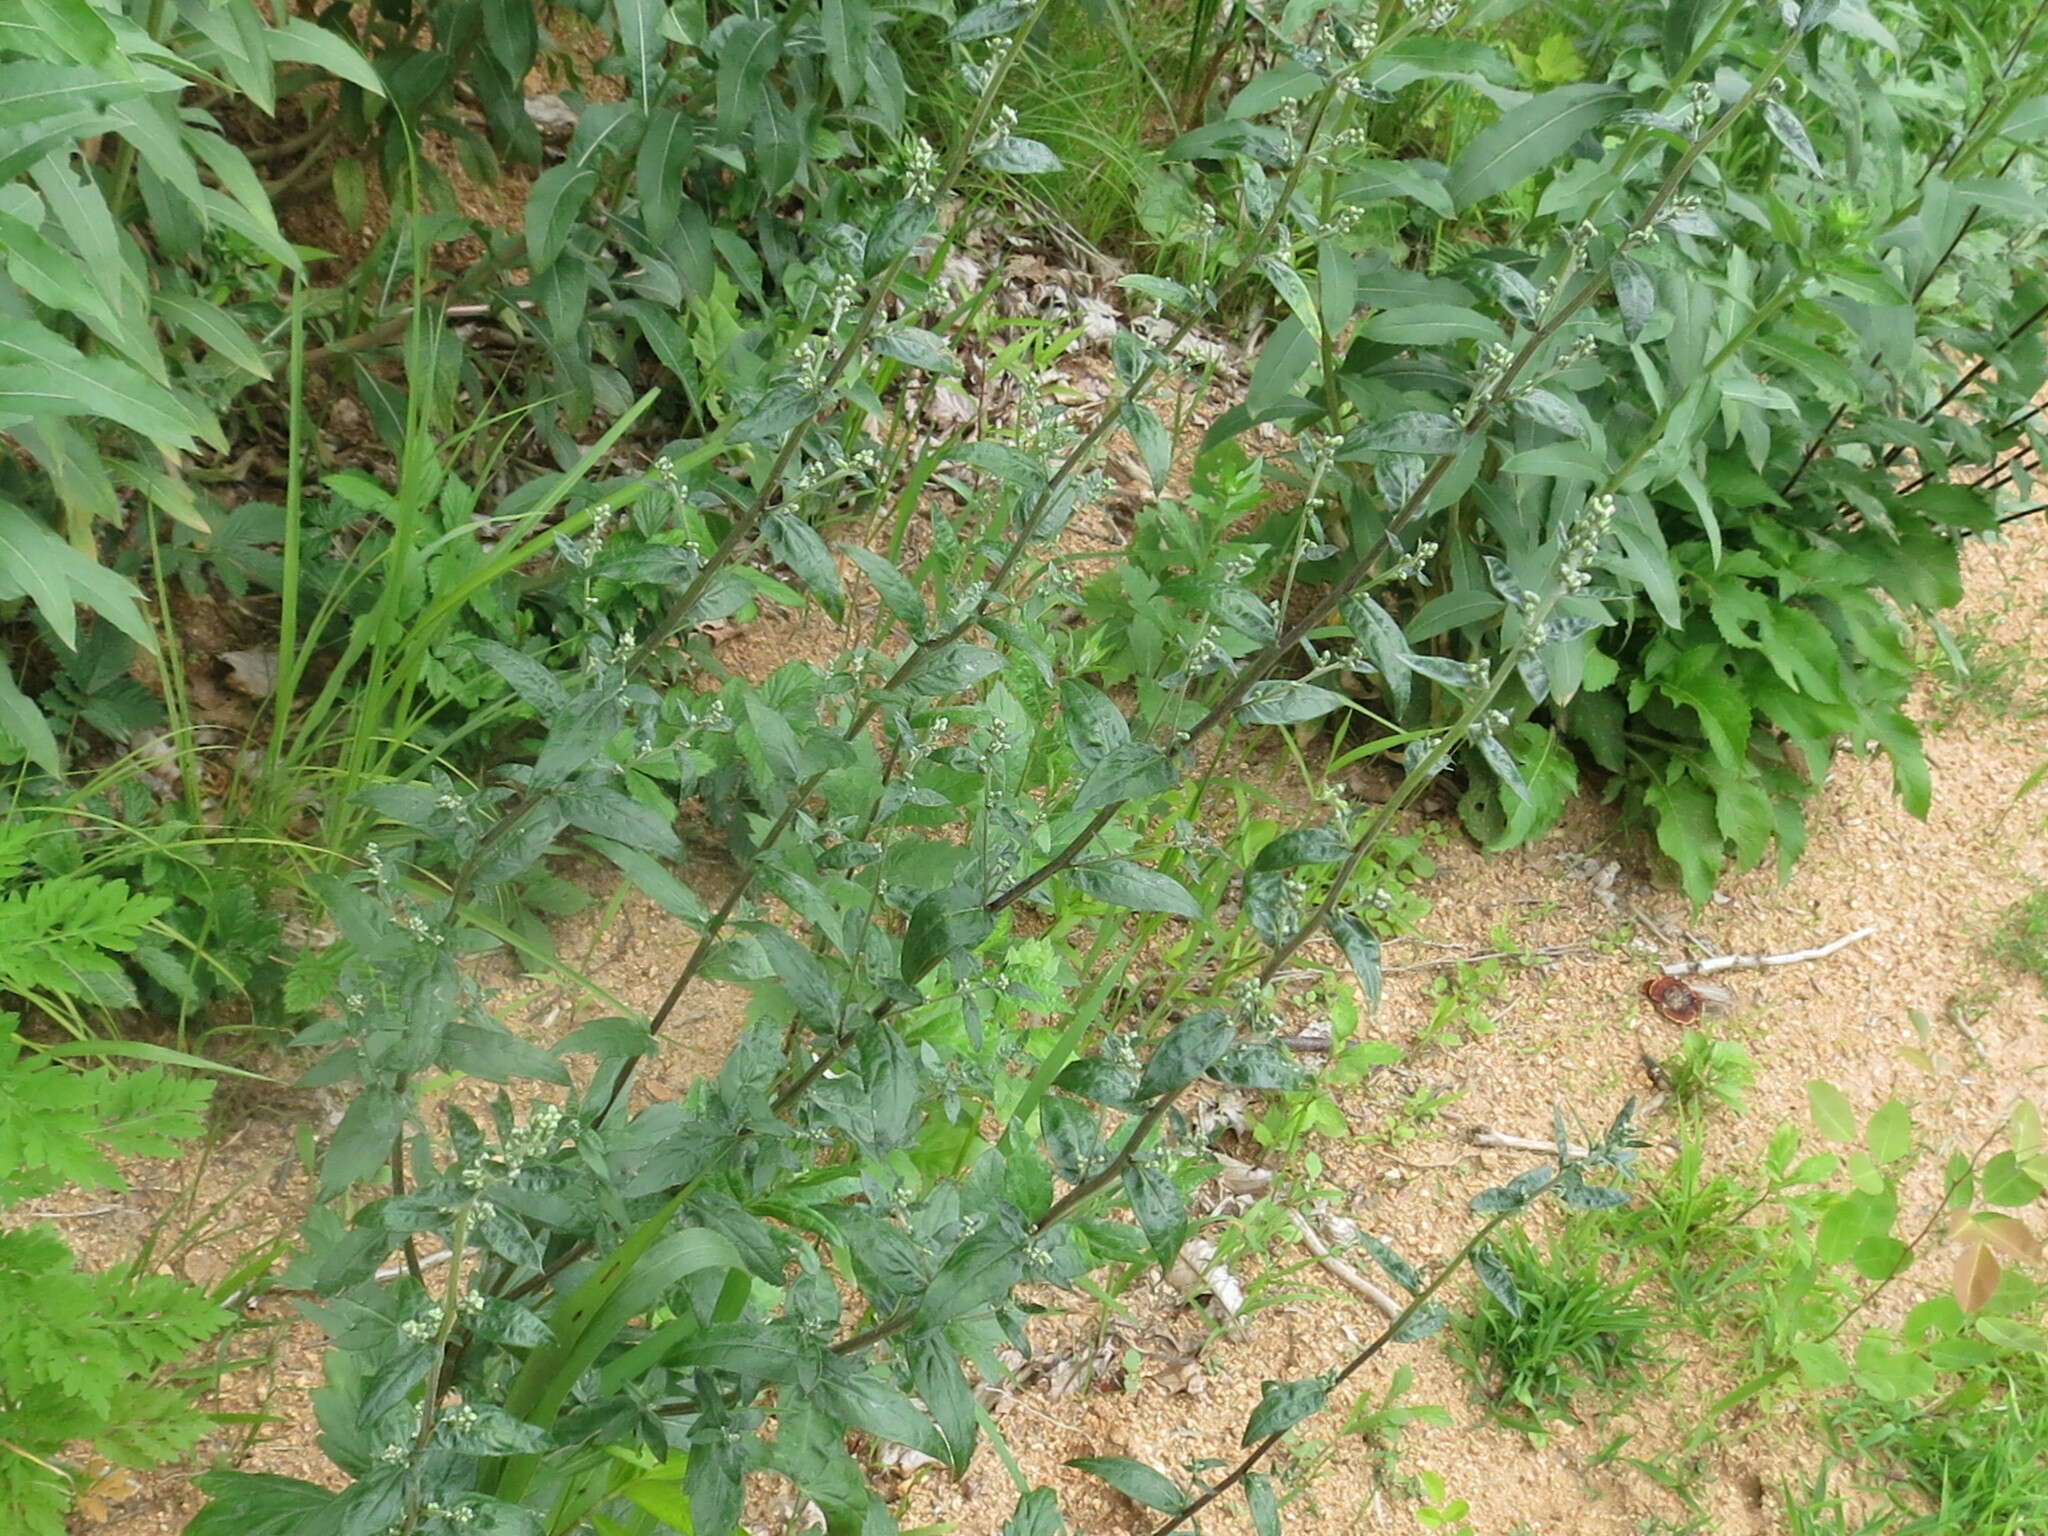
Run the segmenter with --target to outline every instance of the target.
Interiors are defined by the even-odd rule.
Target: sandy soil
[[[1781,1120],[1804,1123],[1807,1080],[1839,1084],[1861,1112],[1899,1095],[1934,1140],[1973,1146],[2017,1092],[2039,1092],[2048,1073],[2048,1016],[2036,986],[1987,960],[1983,943],[2000,910],[2048,874],[2048,790],[2015,798],[2044,757],[2010,699],[1943,701],[1950,722],[1929,740],[1936,804],[1925,824],[1898,809],[1883,766],[1844,758],[1813,808],[1811,848],[1789,885],[1752,873],[1698,917],[1642,867],[1638,848],[1600,807],[1586,802],[1537,847],[1483,856],[1451,830],[1434,841],[1429,914],[1415,938],[1390,947],[1387,996],[1371,1031],[1414,1047],[1459,959],[1496,951],[1498,936],[1560,952],[1472,994],[1492,1032],[1457,1046],[1424,1048],[1339,1099],[1353,1135],[1314,1143],[1327,1210],[1349,1216],[1424,1266],[1450,1256],[1468,1229],[1465,1200],[1537,1159],[1471,1147],[1473,1128],[1546,1135],[1553,1104],[1595,1129],[1630,1095],[1647,1093],[1640,1056],[1669,1054],[1680,1033],[1646,1007],[1639,985],[1685,941],[1730,954],[1801,949],[1869,924],[1877,934],[1827,962],[1737,975],[1737,1009],[1712,1027],[1748,1046],[1761,1066],[1748,1113],[1708,1120],[1712,1164],[1748,1167]],[[1377,1330],[1378,1317],[1285,1241],[1239,1272],[1267,1304],[1227,1331],[1161,1284],[1127,1297],[1129,1316],[1105,1320],[1093,1304],[1062,1297],[1034,1333],[1047,1360],[1140,1349],[1144,1368],[1056,1394],[1043,1376],[999,1401],[994,1417],[1025,1476],[1058,1487],[1072,1529],[1107,1535],[1149,1528],[1134,1505],[1061,1465],[1075,1455],[1129,1455],[1177,1473],[1189,1462],[1231,1457],[1264,1378],[1295,1379],[1340,1363]],[[1401,1469],[1439,1471],[1480,1534],[1655,1531],[1684,1513],[1674,1496],[1620,1458],[1654,1458],[1688,1427],[1687,1410],[1730,1383],[1710,1341],[1666,1340],[1663,1381],[1610,1417],[1592,1411],[1539,1446],[1491,1423],[1438,1343],[1405,1347],[1353,1383],[1377,1395],[1396,1363],[1414,1368],[1413,1400],[1449,1406],[1456,1428],[1409,1430]],[[198,1224],[179,1266],[196,1281],[215,1282],[258,1240],[290,1231],[308,1190],[293,1144],[298,1125],[319,1126],[330,1107],[274,1093],[238,1096],[211,1155],[151,1168],[121,1199],[40,1202],[89,1262],[123,1253],[159,1218]],[[266,1420],[220,1436],[210,1451],[250,1469],[325,1477],[305,1393],[318,1382],[317,1334],[282,1305],[268,1302],[233,1350],[263,1363],[228,1378],[214,1406]],[[1691,1477],[1716,1531],[1735,1536],[1779,1530],[1774,1489],[1817,1458],[1795,1413],[1731,1421]],[[686,930],[637,896],[597,904],[559,933],[559,952],[620,1001],[643,1011],[656,1002],[690,945]],[[1971,550],[1971,598],[1955,624],[2033,656],[2048,655],[2048,533],[2027,523],[2009,544]],[[1380,1478],[1364,1445],[1340,1442],[1285,1514],[1298,1535],[1416,1530],[1412,1501]],[[986,1448],[963,1479],[895,1470],[907,1525],[929,1522],[973,1536],[997,1532],[1016,1495],[1001,1462]],[[673,1029],[639,1091],[665,1097],[718,1064],[743,1015],[738,992],[707,987]],[[195,1506],[193,1466],[109,1486],[84,1526],[155,1536],[177,1530]],[[515,1025],[545,1040],[614,1007],[508,970],[495,976]],[[805,625],[764,624],[720,646],[725,664],[753,676],[832,640]],[[1336,1439],[1349,1393],[1302,1433],[1315,1442]],[[1420,1123],[1400,1111],[1417,1091],[1438,1096],[1438,1113]],[[1279,761],[1254,765],[1278,796],[1294,795]],[[1587,875],[1612,859],[1622,870],[1608,888]],[[1910,1280],[1938,1286],[1944,1267],[1928,1262]],[[1912,1011],[1933,1022],[1930,1041],[1917,1037]],[[688,872],[716,892],[721,870]],[[1669,1119],[1651,1123],[1654,1143],[1674,1133]],[[1902,1283],[1889,1314],[1918,1294]],[[1208,1529],[1237,1530],[1230,1508]]]

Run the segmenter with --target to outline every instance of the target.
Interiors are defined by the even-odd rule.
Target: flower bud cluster
[[[918,202],[928,202],[936,195],[940,163],[939,156],[929,141],[920,136],[914,139],[908,147],[903,175],[903,192],[906,199]]]
[[[1511,728],[1513,721],[1510,713],[1497,709],[1487,709],[1479,714],[1468,727],[1468,734],[1474,738],[1497,738]]]
[[[1560,579],[1567,592],[1579,592],[1590,584],[1591,578],[1586,569],[1611,530],[1617,508],[1617,498],[1611,493],[1603,493],[1590,498],[1566,539],[1560,557]]]

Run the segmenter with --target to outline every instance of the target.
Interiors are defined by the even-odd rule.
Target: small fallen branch
[[[1403,1310],[1402,1304],[1339,1258],[1309,1220],[1298,1211],[1289,1211],[1290,1216],[1306,1245],[1322,1267],[1347,1288],[1390,1319],[1398,1318]]]
[[[1815,948],[1772,955],[1725,955],[1668,964],[1661,969],[1664,976],[1675,977],[1706,975],[1733,969],[1766,968],[1807,962],[1826,958],[1853,944],[1873,935],[1878,930],[1873,926],[1866,926]]]
[[[1475,1146],[1491,1149],[1520,1151],[1540,1153],[1555,1157],[1558,1152],[1557,1143],[1552,1140],[1525,1137],[1483,1129],[1473,1130],[1470,1139]],[[1563,1154],[1568,1158],[1582,1159],[1590,1155],[1588,1150],[1575,1144],[1567,1143]]]

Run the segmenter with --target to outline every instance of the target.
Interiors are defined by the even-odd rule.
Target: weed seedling
[[[1683,1109],[1701,1115],[1717,1104],[1734,1113],[1741,1113],[1756,1075],[1756,1064],[1746,1049],[1736,1042],[1714,1039],[1691,1029],[1684,1036],[1678,1054],[1664,1064],[1673,1101]]]
[[[2001,964],[2023,972],[2048,987],[2048,885],[2035,889],[2006,909],[1992,938],[1991,953]]]
[[[1648,1342],[1656,1321],[1651,1308],[1636,1301],[1637,1274],[1609,1279],[1601,1246],[1570,1238],[1555,1240],[1544,1251],[1518,1232],[1509,1232],[1474,1264],[1483,1283],[1476,1310],[1455,1323],[1453,1352],[1483,1386],[1501,1420],[1536,1435],[1547,1420],[1572,1417],[1575,1397],[1600,1386],[1621,1393],[1639,1386],[1652,1359]]]

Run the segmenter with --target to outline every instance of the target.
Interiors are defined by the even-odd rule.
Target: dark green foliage
[[[1650,827],[1698,901],[1724,864],[1792,863],[1804,843],[1802,806],[1839,746],[1888,753],[1904,804],[1924,814],[1930,789],[1917,729],[1902,711],[1914,671],[1905,626],[1958,600],[1956,540],[1993,524],[1990,471],[1956,485],[1960,467],[1999,462],[2024,478],[2044,360],[2036,334],[2048,291],[2023,275],[2048,221],[2032,188],[2037,115],[2027,101],[2036,53],[1924,18],[1897,41],[1858,8],[1808,7],[1795,49],[1768,7],[1721,13],[1675,34],[1595,18],[1587,66],[1629,86],[1567,83],[1507,110],[1458,148],[1446,171],[1419,157],[1392,162],[1366,195],[1428,238],[1428,269],[1391,264],[1352,230],[1361,184],[1339,205],[1328,182],[1312,267],[1274,284],[1295,314],[1276,328],[1244,402],[1216,431],[1275,421],[1335,438],[1341,515],[1325,519],[1337,545],[1428,539],[1430,589],[1394,588],[1381,598],[1418,654],[1463,659],[1496,651],[1522,627],[1514,597],[1561,504],[1591,489],[1617,497],[1617,541],[1598,572],[1605,613],[1574,606],[1504,700],[1516,729],[1473,757],[1467,820],[1493,847],[1530,839],[1554,821],[1576,779],[1564,742]],[[1347,608],[1390,716],[1420,729],[1442,705],[1438,667],[1417,666]],[[1395,103],[1507,65],[1474,45],[1451,71],[1419,59],[1389,87]],[[1942,102],[1961,89],[1986,108],[1960,136]],[[1651,176],[1673,166],[1685,174],[1636,213]],[[1328,459],[1303,449],[1300,476],[1324,484]],[[1284,96],[1304,83],[1283,64],[1265,85]],[[1497,209],[1481,235],[1456,212]],[[1945,408],[1967,386],[1970,410]]]

